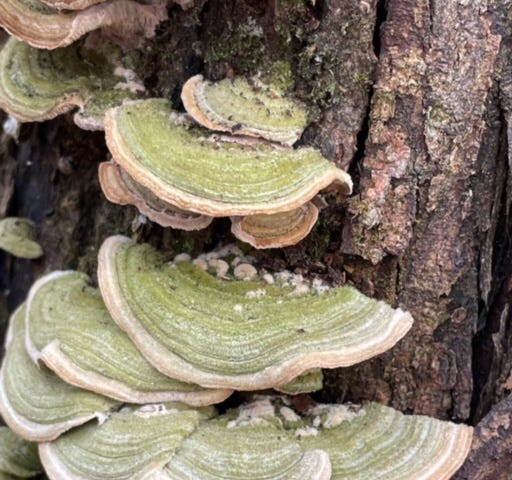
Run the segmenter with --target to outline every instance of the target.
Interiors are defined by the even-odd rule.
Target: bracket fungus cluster
[[[226,80],[213,87],[194,78],[194,82],[185,86],[183,100],[190,114],[206,126],[234,133],[232,137],[214,135],[200,127],[191,124],[173,110],[169,102],[160,98],[129,102],[108,111],[105,120],[106,141],[114,161],[100,166],[100,183],[107,198],[116,203],[135,205],[151,219],[163,225],[191,230],[203,228],[214,217],[231,217],[233,225],[232,231],[239,238],[258,248],[280,247],[295,244],[307,235],[318,218],[318,208],[312,200],[324,189],[334,189],[345,195],[351,193],[352,183],[348,174],[336,167],[313,148],[294,149],[266,141],[255,141],[242,136],[235,138],[240,133],[293,143],[305,127],[305,113],[291,101],[283,98],[272,99],[267,92],[254,92],[246,81]],[[254,123],[237,112],[251,112],[254,104],[263,111]],[[232,104],[222,99],[236,93],[241,101]],[[215,108],[225,104],[225,124]],[[278,109],[272,110],[272,102],[277,102]],[[244,126],[236,129],[232,122]],[[204,121],[213,118],[216,122]]]
[[[421,416],[405,415],[382,405],[313,405],[299,411],[289,399],[292,395],[321,389],[323,368],[345,367],[368,359],[393,347],[411,329],[411,314],[365,296],[353,288],[280,281],[285,277],[263,273],[241,259],[235,247],[193,259],[182,253],[172,261],[154,248],[117,235],[103,242],[98,259],[98,288],[81,272],[60,271],[47,274],[34,283],[25,302],[11,315],[0,374],[0,413],[10,428],[0,428],[0,479],[30,478],[43,470],[51,480],[213,480],[217,479],[334,480],[448,480],[462,463],[471,444],[472,428]],[[216,217],[230,217],[234,236],[260,249],[293,245],[305,237],[316,222],[324,189],[350,195],[352,179],[313,148],[293,148],[306,126],[306,110],[276,89],[255,79],[234,78],[211,84],[198,75],[186,82],[181,96],[188,115],[178,114],[165,99],[133,100],[142,88],[121,62],[118,49],[98,42],[103,37],[128,48],[153,33],[156,25],[166,17],[167,0],[0,0],[0,25],[13,35],[0,51],[0,106],[19,121],[43,121],[77,108],[74,120],[80,128],[104,130],[113,159],[100,165],[100,182],[107,198],[114,203],[135,205],[145,216],[164,226],[188,230],[204,229]],[[33,225],[21,218],[0,221],[0,248],[33,259],[42,253],[33,236]],[[236,389],[247,402],[220,414],[213,406],[225,400]],[[289,396],[246,393],[273,389]],[[72,44],[86,33],[99,34]],[[185,9],[192,0],[175,1]]]
[[[285,284],[247,264],[244,273],[235,246],[192,259],[183,253],[171,261],[156,249],[121,236],[108,237],[100,249],[98,264],[99,289],[94,288],[86,275],[75,271],[52,272],[34,283],[24,304],[11,317],[0,376],[0,412],[11,429],[26,440],[38,442],[42,465],[51,480],[121,480],[141,478],[178,479],[361,479],[449,479],[468,453],[473,429],[421,416],[405,416],[389,408],[374,404],[359,406],[321,405],[300,414],[286,396],[252,394],[253,401],[220,415],[212,405],[223,401],[234,390],[254,391],[273,388],[292,394],[319,388],[320,368],[334,368],[360,362],[392,347],[409,329],[413,320],[408,313],[362,295],[353,288]]]

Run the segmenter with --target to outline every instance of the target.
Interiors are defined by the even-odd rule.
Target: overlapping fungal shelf
[[[43,256],[43,249],[37,241],[35,225],[31,220],[21,217],[7,217],[0,220],[0,248],[13,255],[20,258],[33,259]]]
[[[68,47],[50,51],[37,49],[11,37],[0,52],[0,106],[19,121],[24,122],[43,121],[78,108],[78,112],[74,116],[75,123],[82,128],[90,130],[103,130],[103,120],[106,109],[121,103],[126,98],[134,98],[135,94],[129,90],[130,86],[121,75],[115,75],[116,63],[120,66],[120,50],[111,46],[93,50],[86,48],[79,42]],[[120,67],[121,72],[126,71]]]
[[[174,378],[185,379],[206,387],[255,390],[284,385],[309,369],[349,366],[388,350],[409,330],[413,320],[408,313],[368,298],[351,287],[334,288],[322,295],[308,293],[300,295],[276,286],[263,285],[259,282],[234,282],[215,278],[189,262],[168,263],[165,257],[148,245],[138,245],[125,237],[117,236],[106,239],[99,253],[98,279],[106,304],[114,319],[127,333],[143,354],[158,370]]]
[[[13,314],[6,342],[6,353],[0,372],[0,412],[10,427],[25,439],[40,442],[39,451],[46,474],[53,480],[158,478],[163,479],[360,479],[448,479],[466,457],[473,429],[421,416],[405,416],[389,408],[374,404],[362,406],[319,405],[298,413],[287,397],[266,396],[221,415],[206,405],[220,402],[233,390],[255,390],[275,387],[292,394],[320,387],[321,367],[329,368],[353,364],[389,349],[409,330],[412,320],[408,313],[366,297],[350,287],[313,286],[307,283],[279,285],[280,273],[271,278],[244,261],[242,252],[231,246],[193,259],[181,254],[172,261],[149,245],[137,244],[124,236],[107,238],[99,253],[99,291],[90,285],[88,276],[74,271],[48,273],[34,284],[24,305]],[[181,389],[181,397],[158,395]],[[167,401],[178,399],[191,405]]]
[[[235,135],[243,135],[261,138],[291,146],[300,138],[307,124],[307,112],[300,104],[285,96],[277,88],[256,79],[248,80],[242,77],[227,79],[214,83],[205,81],[201,74],[191,78],[184,84],[181,97],[187,111],[198,123],[211,130],[228,132]]]
[[[4,358],[0,372],[0,413],[10,428],[23,438],[33,441],[46,441],[57,437],[64,431],[105,414],[117,405],[117,402],[100,395],[71,386],[45,367],[35,363],[29,355],[25,347],[25,309],[23,305],[13,314],[6,337]]]
[[[63,1],[59,2],[34,0],[1,0],[0,5],[0,25],[13,36],[37,48],[54,49],[67,46],[86,34],[101,28],[109,38],[122,40],[123,45],[132,46],[136,45],[144,38],[152,36],[157,25],[167,17],[166,6],[166,0],[156,0],[146,4],[139,3],[134,0],[83,1],[71,2],[77,10],[60,10],[54,7],[70,2]]]
[[[135,182],[113,161],[101,163],[99,167],[99,179],[103,192],[108,200],[114,203],[125,205],[134,205],[144,215],[151,220],[165,227],[171,227],[187,231],[205,229],[213,220],[212,216],[198,214],[190,211],[186,211],[163,201],[151,193],[150,190]]]
[[[318,216],[317,206],[310,202],[323,189],[333,189],[344,195],[351,193],[352,183],[349,175],[324,158],[319,152],[311,148],[292,149],[261,141],[242,141],[212,135],[203,129],[186,123],[182,116],[173,111],[169,102],[162,99],[151,99],[124,104],[107,112],[105,123],[106,141],[120,172],[106,171],[114,166],[105,166],[100,174],[101,184],[107,197],[117,203],[136,205],[143,212],[149,212],[150,218],[164,225],[178,226],[153,214],[177,208],[207,217],[233,216],[233,234],[259,248],[281,247],[297,243],[309,233]],[[304,122],[305,113],[297,114],[293,112],[293,103],[282,99],[286,108],[277,101],[277,117],[281,120],[291,111],[292,126],[287,125],[285,130],[297,136],[296,116],[301,126]],[[151,199],[158,198],[161,204],[159,209],[149,206]],[[264,111],[269,111],[271,100],[264,95]],[[122,193],[129,189],[132,193]]]
[[[90,286],[90,279],[84,274],[73,271],[62,271],[44,276],[35,283],[28,294],[26,317],[26,349],[35,361],[40,359],[59,376],[68,383],[127,403],[150,403],[178,401],[197,406],[219,403],[231,394],[232,390],[206,390],[195,385],[178,381],[163,375],[156,370],[145,360],[126,335],[113,321],[104,304],[99,291]]]

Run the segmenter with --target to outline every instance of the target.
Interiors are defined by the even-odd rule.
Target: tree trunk
[[[319,147],[326,156],[353,175],[356,193],[342,206],[330,202],[310,236],[295,248],[253,252],[259,264],[269,269],[285,268],[338,283],[349,282],[367,294],[409,310],[416,319],[412,330],[392,351],[354,367],[326,372],[325,388],[316,397],[330,401],[379,401],[401,410],[474,424],[490,413],[479,426],[470,458],[456,479],[500,479],[512,468],[511,420],[512,416],[512,359],[510,301],[512,290],[510,227],[510,182],[512,91],[512,2],[507,0],[273,0],[198,0],[190,11],[172,7],[169,20],[162,25],[156,37],[130,55],[151,95],[170,97],[178,109],[181,84],[190,76],[201,72],[210,79],[259,72],[292,86],[295,95],[309,107],[311,121],[302,142]],[[43,124],[23,126],[17,144],[3,133],[0,191],[0,215],[27,216],[36,221],[46,256],[35,263],[1,256],[1,278],[11,310],[22,301],[32,280],[49,270],[75,268],[94,275],[98,247],[106,236],[116,233],[132,235],[171,251],[197,252],[232,240],[225,221],[217,221],[207,230],[190,234],[163,229],[141,218],[133,208],[112,205],[102,196],[97,179],[97,164],[109,157],[102,135],[80,131],[67,116]]]

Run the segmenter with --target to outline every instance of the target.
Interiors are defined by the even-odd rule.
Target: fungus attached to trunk
[[[137,245],[125,237],[115,236],[106,240],[100,249],[98,276],[101,292],[113,318],[135,343],[144,356],[159,370],[172,377],[212,388],[231,388],[241,390],[254,390],[282,386],[311,368],[332,368],[354,364],[386,351],[405,335],[412,323],[411,314],[366,297],[351,287],[333,288],[323,294],[308,293],[300,295],[287,288],[246,281],[226,281],[215,277],[188,262],[167,263],[165,257],[148,245]]]
[[[168,101],[159,98],[142,101],[135,101],[108,111],[105,121],[107,143],[116,163],[137,183],[151,190],[153,194],[165,202],[185,210],[213,216],[223,216],[267,214],[289,211],[304,205],[321,190],[329,187],[339,189],[344,195],[351,192],[352,183],[349,175],[324,158],[319,152],[311,148],[293,149],[276,148],[268,143],[260,143],[250,146],[233,143],[223,143],[205,138],[203,130],[175,124],[175,115]]]
[[[117,40],[120,45],[130,47],[138,45],[142,39],[153,36],[156,26],[167,17],[166,0],[156,0],[149,4],[142,4],[132,0],[111,0],[91,6],[83,10],[71,11],[61,11],[38,0],[1,0],[0,5],[0,26],[4,28],[13,36],[28,43],[34,47],[46,49],[54,49],[67,46],[89,32],[101,29],[106,37],[113,41]]]
[[[78,107],[79,111],[74,117],[75,123],[82,128],[90,130],[103,130],[103,120],[106,109],[121,104],[124,99],[134,97],[134,93],[118,87],[123,85],[120,77],[114,74],[115,68],[114,63],[119,60],[119,50],[113,47],[93,50],[85,48],[81,43],[53,51],[39,50],[11,37],[0,53],[0,107],[22,122],[43,121],[72,110]]]
[[[54,272],[39,279],[32,287],[28,296],[26,308],[26,344],[28,352],[36,359],[40,358],[67,383],[122,401],[132,403],[145,403],[178,401],[197,406],[219,403],[231,394],[231,390],[206,390],[198,386],[178,381],[165,376],[153,368],[141,355],[126,334],[114,323],[102,301],[100,292],[89,285],[89,278],[84,274],[72,271]]]
[[[37,240],[35,228],[35,224],[30,220],[26,218],[16,217],[8,217],[0,220],[0,249],[4,250],[13,255],[20,258],[33,259],[39,258],[43,255],[43,251]]]
[[[228,132],[232,134],[258,137],[292,146],[300,137],[307,124],[307,114],[305,109],[296,102],[283,96],[276,88],[265,84],[256,79],[251,82],[241,77],[226,79],[213,83],[203,80],[202,75],[196,75],[188,80],[183,87],[181,98],[188,113],[200,124],[212,130]]]
[[[97,394],[79,389],[64,382],[46,367],[35,365],[25,348],[25,329],[24,325],[25,306],[18,309],[11,317],[9,329],[6,335],[5,354],[0,372],[0,413],[10,428],[24,439],[35,441],[46,441],[56,438],[63,432],[75,426],[100,417],[115,407],[118,403]]]

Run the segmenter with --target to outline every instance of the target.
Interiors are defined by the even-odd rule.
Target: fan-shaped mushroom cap
[[[138,184],[129,177],[118,165],[113,162],[104,162],[99,165],[99,179],[103,192],[108,200],[114,203],[124,205],[133,205],[145,216],[164,227],[171,227],[189,231],[192,230],[199,230],[207,227],[214,218],[208,216],[182,210],[159,199],[146,188]]]
[[[140,4],[132,0],[112,0],[94,5],[84,10],[62,12],[50,7],[39,0],[1,0],[0,5],[0,25],[12,35],[24,41],[37,48],[52,49],[63,47],[69,45],[87,33],[99,29],[108,29],[110,38],[114,39],[118,38],[122,45],[133,46],[140,42],[141,38],[153,36],[156,25],[167,17],[165,1],[161,0],[149,5]]]
[[[39,258],[43,255],[43,251],[36,238],[35,225],[32,221],[26,218],[16,217],[8,217],[0,220],[0,248],[17,257],[31,259]]]
[[[297,149],[278,149],[266,143],[249,146],[235,143],[216,143],[203,137],[204,132],[199,129],[177,125],[169,102],[161,99],[151,99],[143,101],[134,101],[108,111],[105,122],[107,144],[116,162],[135,182],[148,188],[160,199],[185,210],[213,216],[268,214],[291,210],[304,204],[326,187],[337,187],[345,194],[350,193],[352,185],[349,175],[321,156],[319,152],[311,148]]]
[[[10,428],[24,439],[35,441],[47,441],[55,438],[65,431],[94,418],[99,418],[119,403],[94,393],[85,391],[67,384],[45,367],[36,365],[25,350],[25,329],[24,324],[25,308],[21,307],[13,314],[6,338],[6,351],[0,373],[0,413]]]
[[[160,470],[179,447],[186,436],[190,435],[200,421],[213,414],[213,409],[195,410],[176,405],[167,408],[163,406],[149,405],[137,410],[126,409],[114,414],[101,425],[90,423],[70,431],[51,443],[42,443],[39,448],[41,459],[47,473],[52,480],[120,480],[150,478]]]
[[[143,355],[158,369],[169,376],[213,388],[231,388],[241,390],[255,390],[284,385],[305,371],[318,367],[329,368],[352,365],[388,350],[408,331],[412,324],[411,314],[366,297],[351,287],[334,288],[321,295],[292,295],[291,289],[254,282],[220,280],[188,262],[169,264],[161,254],[148,245],[136,245],[126,237],[116,236],[106,240],[100,249],[98,276],[101,291],[108,309],[114,319],[136,344]],[[264,295],[252,295],[247,293],[262,290]]]
[[[102,129],[105,110],[129,97],[133,98],[133,94],[122,89],[116,89],[116,85],[120,82],[120,77],[114,75],[113,61],[119,53],[117,49],[104,49],[103,53],[97,50],[91,50],[77,44],[65,48],[52,51],[39,50],[11,37],[0,53],[0,107],[20,121],[44,121],[79,107],[80,111],[74,117],[75,121],[80,127],[91,130]]]
[[[448,480],[462,464],[470,449],[473,431],[471,427],[417,415],[404,415],[393,409],[377,404],[370,404],[362,407],[339,405],[329,405],[319,406],[316,410],[317,421],[312,422],[318,426],[313,430],[309,429],[295,430],[304,449],[322,449],[328,453],[332,464],[332,479],[371,480]]]
[[[293,210],[285,212],[281,212],[269,215],[263,214],[231,218],[232,223],[231,232],[239,239],[250,244],[254,247],[259,249],[268,248],[278,248],[293,245],[299,242],[308,235],[318,218],[318,209],[311,201]]]
[[[27,478],[32,477],[42,472],[42,466],[39,459],[37,448],[37,444],[24,440],[18,436],[7,427],[0,427],[0,473],[11,475],[20,478]]]
[[[102,300],[99,291],[91,287],[87,275],[72,271],[58,271],[47,275],[35,282],[28,295],[26,314],[26,348],[33,358],[40,358],[67,383],[122,401],[133,403],[148,403],[178,401],[197,406],[221,402],[231,394],[231,390],[206,390],[198,386],[178,381],[165,376],[153,368],[142,356],[131,341],[112,320]]]
[[[192,77],[184,84],[181,97],[187,112],[200,124],[212,130],[229,132],[233,134],[258,137],[292,146],[300,137],[307,124],[307,114],[304,108],[290,98],[286,98],[272,86],[263,84],[257,80],[250,82],[241,76],[212,83],[204,80],[201,74]]]
[[[280,427],[262,419],[254,424],[250,422],[240,425],[230,425],[227,419],[221,417],[200,425],[185,441],[177,453],[165,467],[163,478],[170,480],[286,480],[327,480],[331,478],[331,466],[327,453],[321,450],[302,450],[297,440],[286,434]]]

